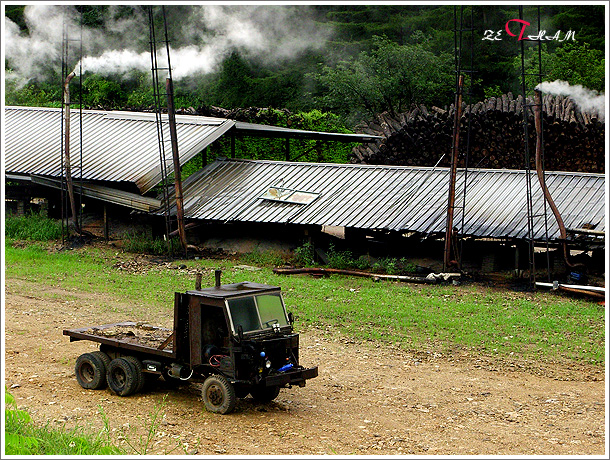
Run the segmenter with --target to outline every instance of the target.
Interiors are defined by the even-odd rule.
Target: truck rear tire
[[[136,367],[124,358],[117,358],[112,360],[108,368],[106,377],[107,379],[108,385],[114,393],[120,396],[127,396],[134,393],[138,385],[137,372]]]
[[[222,375],[210,375],[204,382],[202,390],[202,398],[208,411],[215,413],[226,414],[231,412],[234,410],[236,403],[236,397],[235,390],[231,383]]]
[[[123,358],[134,366],[135,370],[135,374],[138,382],[135,389],[134,393],[140,392],[144,386],[145,382],[145,376],[143,373],[143,366],[140,360],[133,356],[124,356]]]
[[[272,386],[268,387],[262,386],[256,386],[251,389],[250,393],[254,399],[260,402],[269,402],[275,399],[279,394],[280,390],[280,386]]]
[[[106,367],[104,362],[100,357],[93,353],[84,353],[77,358],[75,369],[76,379],[82,388],[95,390],[104,388],[106,385]]]
[[[91,353],[92,355],[96,356],[102,360],[104,364],[104,376],[105,374],[106,370],[111,361],[111,359],[107,353],[100,351],[95,351]]]

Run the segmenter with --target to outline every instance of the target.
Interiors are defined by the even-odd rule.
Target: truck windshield
[[[276,294],[265,294],[261,295],[227,300],[233,325],[235,332],[240,324],[244,332],[247,332],[271,328],[276,324],[280,326],[284,326],[288,325],[286,315],[281,296]]]

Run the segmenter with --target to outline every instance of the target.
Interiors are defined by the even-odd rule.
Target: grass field
[[[416,285],[340,276],[317,279],[305,276],[275,275],[269,265],[254,271],[235,268],[245,260],[175,260],[172,265],[185,265],[188,270],[169,270],[163,266],[134,273],[116,269],[115,263],[136,257],[110,248],[88,247],[74,250],[50,251],[48,243],[15,244],[7,239],[5,247],[5,275],[7,279],[18,278],[70,289],[75,288],[85,292],[110,294],[135,304],[164,309],[171,315],[174,292],[194,288],[193,269],[204,272],[204,286],[214,283],[211,271],[215,268],[223,269],[223,283],[247,280],[282,286],[287,307],[298,317],[297,328],[318,327],[333,327],[350,337],[399,344],[402,348],[416,352],[434,352],[448,354],[457,351],[548,362],[568,362],[598,365],[604,365],[605,336],[604,307],[593,301],[562,297],[550,292],[523,293],[466,283],[460,286],[446,285]],[[246,263],[254,263],[250,256]]]

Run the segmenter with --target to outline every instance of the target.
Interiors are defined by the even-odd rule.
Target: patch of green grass
[[[261,251],[256,249],[249,253],[242,254],[240,258],[244,263],[254,265],[260,267],[277,267],[286,264],[292,257],[278,251],[266,250],[268,251]]]
[[[294,276],[275,275],[267,264],[258,272],[235,269],[242,261],[200,259],[173,262],[204,273],[203,285],[213,285],[213,269],[223,269],[223,283],[249,281],[282,286],[287,307],[299,317],[297,328],[313,326],[331,326],[354,338],[398,342],[406,349],[416,351],[436,351],[449,354],[457,349],[487,354],[553,362],[564,360],[600,365],[604,363],[605,339],[604,308],[589,300],[562,297],[550,292],[522,293],[470,285],[418,285],[342,276],[334,276],[317,279],[302,275]],[[194,275],[184,270],[161,269],[138,274],[120,271],[112,267],[116,260],[112,252],[88,248],[79,250],[50,253],[39,244],[16,249],[7,243],[5,253],[6,279],[21,278],[49,285],[86,292],[105,293],[127,302],[170,313],[173,307],[174,292],[181,292],[194,287]]]
[[[122,450],[113,445],[106,432],[95,433],[82,427],[76,427],[72,429],[50,427],[48,423],[41,426],[35,424],[28,412],[18,409],[14,397],[6,390],[5,395],[5,454],[10,455],[57,455],[61,456],[70,455],[118,455],[123,454]]]
[[[55,240],[61,238],[61,222],[57,220],[51,219],[40,214],[35,213],[19,216],[7,216],[5,219],[5,237],[15,239],[44,241]]]

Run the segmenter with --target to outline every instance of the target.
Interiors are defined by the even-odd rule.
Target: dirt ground
[[[104,426],[100,408],[108,417],[112,436],[120,442],[137,442],[150,426],[150,414],[165,401],[148,454],[249,455],[431,455],[537,455],[605,455],[605,391],[604,368],[505,363],[469,356],[414,355],[389,345],[353,341],[329,328],[301,330],[302,364],[319,366],[319,377],[309,381],[305,388],[283,389],[274,403],[258,404],[250,398],[238,401],[236,412],[224,416],[205,412],[197,383],[178,389],[171,388],[161,379],[146,392],[123,398],[114,395],[108,390],[82,390],[74,376],[74,362],[81,353],[97,349],[92,342],[70,342],[61,330],[120,321],[140,321],[171,328],[171,314],[150,314],[144,305],[132,305],[104,295],[91,295],[9,278],[5,286],[5,341],[4,364],[6,383],[20,407],[29,410],[35,420],[69,427],[88,424],[99,431]]]

